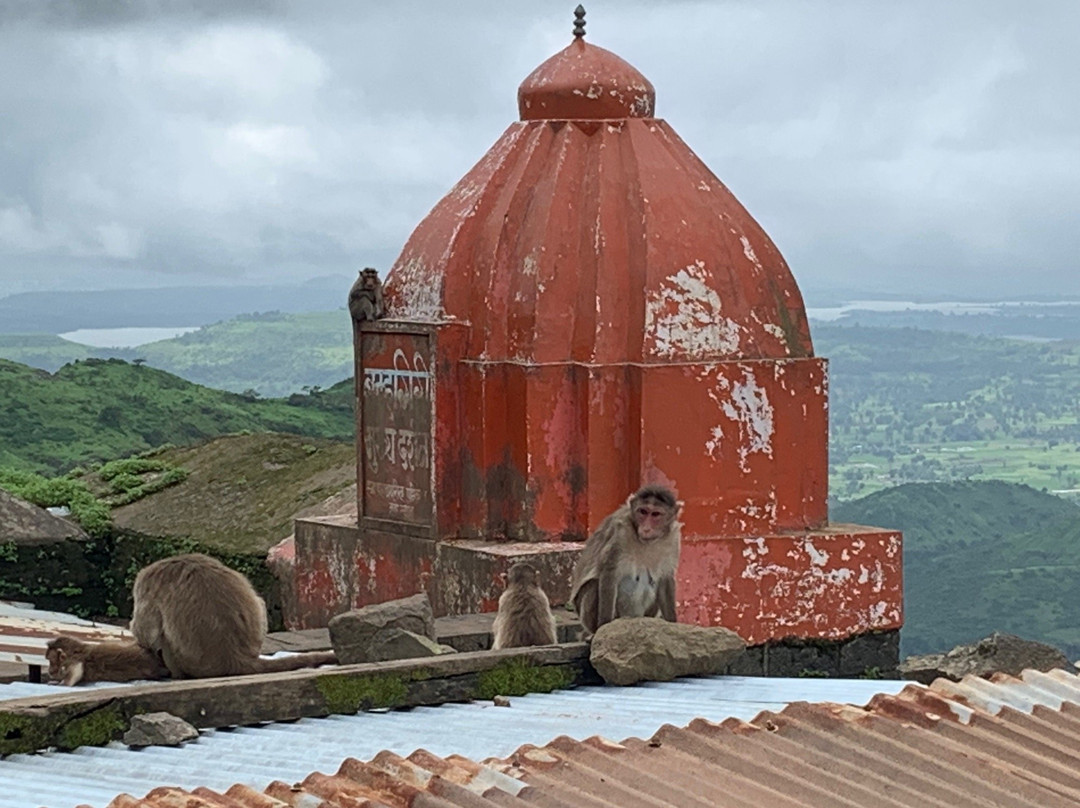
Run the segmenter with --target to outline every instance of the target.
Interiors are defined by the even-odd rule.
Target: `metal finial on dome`
[[[575,21],[573,33],[575,38],[583,38],[585,35],[585,10],[583,6],[579,4],[574,11]]]

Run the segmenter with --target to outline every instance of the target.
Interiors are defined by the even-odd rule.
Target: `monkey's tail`
[[[288,656],[267,659],[262,657],[257,660],[258,673],[264,673],[290,671],[302,668],[315,667],[326,664],[337,664],[337,659],[333,651],[320,651],[296,654]]]

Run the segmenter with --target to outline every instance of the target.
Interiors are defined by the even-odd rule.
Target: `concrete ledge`
[[[517,543],[464,540],[448,542],[360,528],[352,517],[324,517],[296,520],[294,567],[286,573],[278,559],[278,575],[295,581],[296,599],[285,599],[289,606],[284,622],[290,630],[324,627],[334,615],[348,610],[427,591],[436,616],[496,611],[508,568],[517,561],[528,561],[538,568],[543,586],[554,607],[567,602],[573,565],[582,543]]]

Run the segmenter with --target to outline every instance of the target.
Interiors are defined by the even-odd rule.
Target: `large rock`
[[[724,628],[710,628],[668,622],[657,618],[622,618],[601,626],[593,637],[590,654],[590,661],[599,674],[610,684],[628,685],[643,681],[667,681],[679,676],[707,675],[721,673],[738,657],[744,653],[745,643],[736,633]]]
[[[392,630],[399,630],[435,641],[435,625],[431,604],[425,592],[411,597],[369,606],[343,613],[331,619],[328,626],[332,646],[341,665],[361,662],[382,661],[389,658],[403,658],[381,656],[395,642],[403,642]]]
[[[957,681],[969,674],[985,677],[997,672],[1018,676],[1025,668],[1046,671],[1059,667],[1073,672],[1073,666],[1062,651],[1052,646],[1039,642],[1026,640],[1011,634],[997,632],[973,644],[957,646],[947,653],[907,657],[900,665],[901,678],[917,681],[928,685],[938,678],[945,678]]]
[[[195,727],[167,711],[132,716],[130,727],[123,737],[123,742],[134,747],[142,747],[156,745],[177,746],[188,740],[198,738],[199,732]]]

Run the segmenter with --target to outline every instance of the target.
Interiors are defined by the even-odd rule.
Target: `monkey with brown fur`
[[[364,268],[360,272],[358,277],[351,288],[348,297],[348,307],[353,320],[359,322],[376,320],[385,316],[382,283],[378,276],[378,272],[373,268]]]
[[[139,680],[168,678],[171,674],[156,654],[140,646],[134,641],[123,640],[92,643],[62,635],[47,643],[46,656],[49,662],[49,679],[66,686],[103,681],[125,682]]]
[[[675,599],[675,574],[680,552],[681,526],[677,519],[682,506],[670,490],[660,486],[645,486],[628,498],[627,502],[606,518],[589,538],[576,564],[572,581],[571,598],[580,620],[590,635],[601,626],[619,617],[660,616],[670,622],[676,622]]]
[[[551,612],[548,598],[539,584],[536,568],[527,562],[518,562],[511,566],[507,576],[507,586],[500,598],[498,612],[493,624],[493,649],[555,644],[557,640],[555,619]]]
[[[266,606],[246,577],[209,556],[196,553],[167,558],[150,564],[137,574],[133,588],[134,608],[130,629],[139,644],[159,656],[174,678],[201,678],[291,670],[337,662],[333,652],[312,652],[275,659],[260,659],[261,647],[267,631]]]

